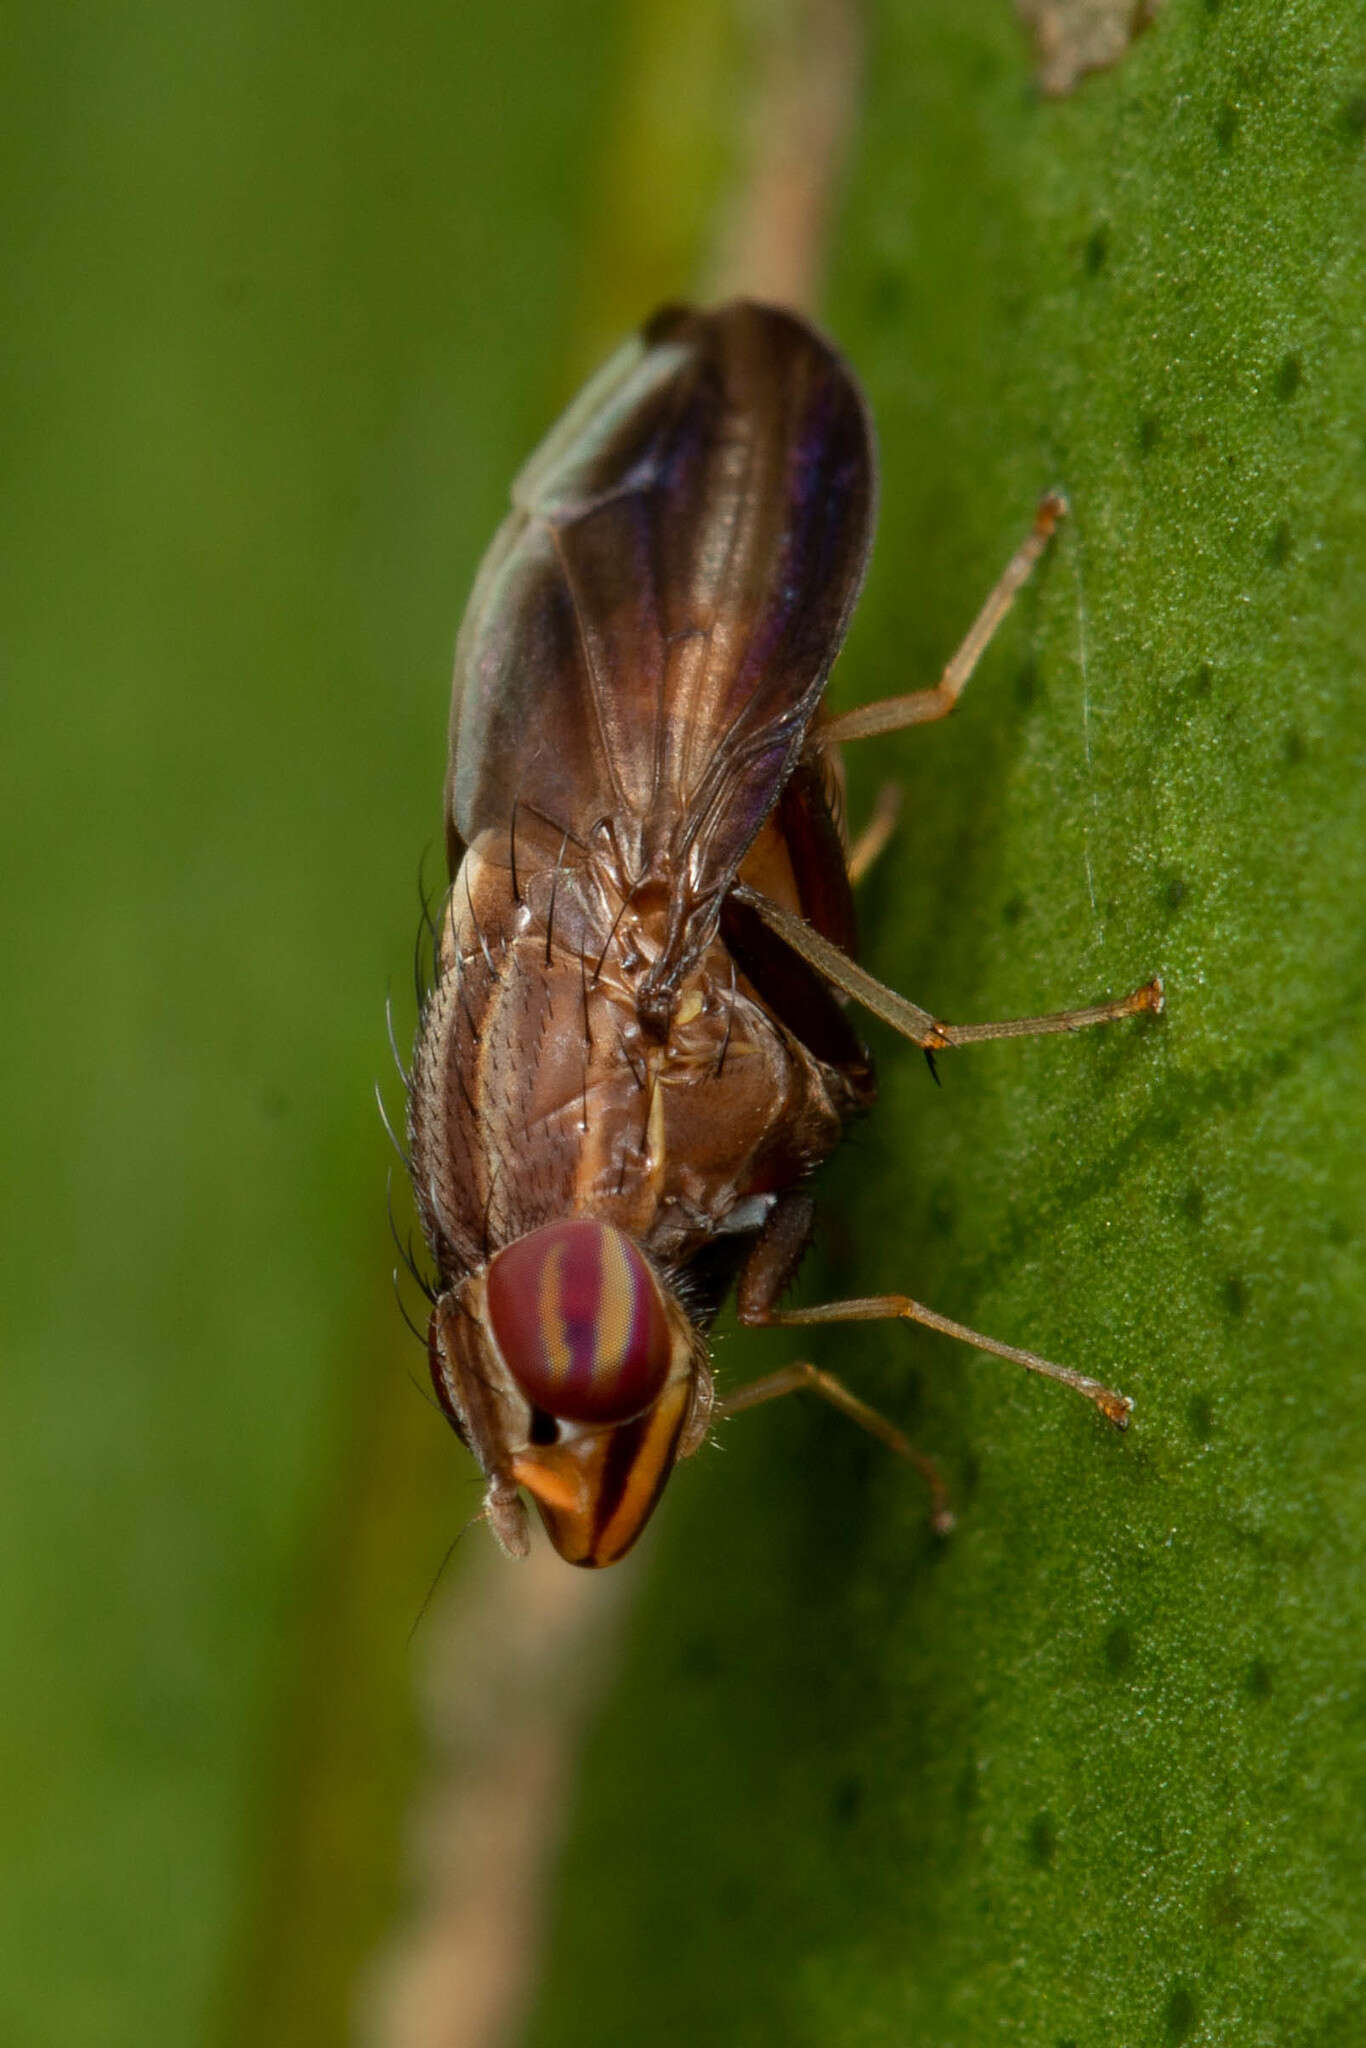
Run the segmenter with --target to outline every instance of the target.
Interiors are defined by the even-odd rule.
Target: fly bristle
[[[729,1000],[726,1006],[726,1024],[721,1046],[713,1073],[714,1079],[719,1080],[723,1073],[731,1039],[734,1021],[736,998],[736,966],[733,955],[730,960],[730,977]]]
[[[392,998],[390,994],[386,994],[385,1009],[386,1027],[389,1044],[394,1063],[406,1093],[411,1095],[412,1085],[411,1072],[405,1067],[397,1046],[393,1020]]]
[[[519,885],[516,857],[516,828],[518,800],[514,795],[509,825],[509,860],[512,896],[515,903],[520,906],[522,900]]]
[[[563,834],[552,875],[548,907],[544,959],[547,968],[551,965],[555,910],[559,879],[570,836],[567,827]]]
[[[404,1267],[415,1284],[431,1305],[435,1305],[436,1291],[432,1282],[417,1265],[410,1235],[406,1241],[400,1237],[397,1223],[393,1209],[393,1182],[390,1174],[387,1189],[386,1207],[392,1240]]]
[[[411,1174],[412,1168],[411,1156],[399,1140],[393,1128],[382,1093],[380,1084],[378,1080],[373,1083],[375,1100],[384,1129],[399,1160],[407,1173]]]
[[[468,863],[463,863],[459,874],[463,877],[468,910],[485,964],[491,977],[496,979],[498,971],[495,967],[481,922],[475,909],[469,879]]]
[[[481,1043],[480,1034],[469,1005],[469,999],[465,985],[464,964],[457,955],[451,970],[455,977],[455,989],[466,1027],[470,1044],[477,1046]]]
[[[440,977],[440,934],[432,909],[433,898],[426,885],[425,872],[428,848],[423,851],[419,864],[418,891],[420,922],[415,941],[413,970],[414,988],[418,1011],[421,1015]]]
[[[621,922],[632,902],[639,886],[638,880],[630,886],[624,895],[611,924],[593,972],[592,981],[595,986],[600,977],[608,953],[611,949]]]
[[[483,1209],[481,1230],[484,1255],[486,1259],[492,1257],[492,1218],[497,1189],[498,1170],[495,1164],[491,1177]]]
[[[638,1066],[627,1042],[624,1032],[618,1030],[618,1049],[623,1062],[628,1067],[637,1086],[644,1088],[648,1070],[643,1062]]]
[[[391,1280],[395,1298],[401,1317],[410,1333],[425,1351],[428,1343],[426,1334],[417,1327],[408,1311],[398,1279],[398,1266],[391,1269]],[[413,1383],[423,1391],[415,1379]]]

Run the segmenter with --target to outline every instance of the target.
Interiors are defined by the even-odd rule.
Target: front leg
[[[814,1234],[815,1206],[809,1194],[799,1189],[778,1198],[746,1256],[737,1281],[737,1313],[745,1326],[764,1326],[772,1321],[781,1296],[795,1278]]]
[[[910,1443],[896,1426],[849,1390],[842,1381],[807,1361],[799,1361],[749,1383],[714,1405],[712,1415],[724,1418],[800,1390],[812,1391],[917,1467],[931,1494],[931,1523],[938,1534],[949,1533],[955,1521],[944,1482],[933,1462]],[[810,1241],[814,1225],[814,1205],[807,1194],[798,1191],[779,1200],[746,1258],[737,1283],[737,1310],[742,1324],[754,1328],[783,1323],[789,1319],[776,1307],[782,1293],[794,1278]]]

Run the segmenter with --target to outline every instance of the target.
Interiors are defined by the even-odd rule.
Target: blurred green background
[[[833,1337],[821,1350],[943,1458],[963,1520],[947,1550],[925,1537],[922,1499],[875,1447],[800,1403],[743,1421],[670,1491],[622,1685],[592,1744],[536,2041],[1349,2044],[1365,2037],[1362,1326],[1366,436],[1363,432],[1365,38],[1352,10],[1321,1],[1174,0],[1120,69],[1047,106],[1006,1],[890,0],[870,11],[867,107],[837,238],[829,320],[865,378],[884,437],[884,517],[876,563],[838,686],[847,703],[933,676],[1046,484],[1066,485],[1077,515],[953,726],[852,757],[855,814],[888,771],[906,780],[907,825],[867,895],[870,961],[949,1016],[1008,1015],[1168,975],[1167,1022],[1093,1042],[982,1049],[929,1092],[920,1061],[880,1039],[886,1100],[831,1177],[827,1286],[903,1285],[998,1334],[1116,1374],[1141,1405],[1123,1444],[1062,1397],[908,1330]],[[459,1451],[404,1378],[423,1366],[393,1307],[375,1078],[386,1075],[385,987],[406,1037],[418,854],[436,874],[449,648],[470,578],[518,463],[603,345],[696,274],[743,127],[751,38],[788,9],[531,0],[527,6],[23,10],[6,38],[1,818],[10,975],[0,1026],[5,1098],[1,2039],[18,2044],[343,2040],[355,1981],[399,1903],[402,1828],[418,1765],[407,1629],[474,1492]],[[790,1345],[723,1344],[728,1377],[778,1364]]]
[[[450,647],[472,570],[524,452],[573,385],[591,236],[632,54],[626,9],[541,0],[517,9],[415,5],[29,8],[6,32],[2,810],[9,991],[0,1018],[5,1093],[3,1614],[4,1861],[0,1879],[0,2039],[17,2044],[189,2042],[212,2033],[253,2039],[304,1865],[322,1873],[332,1949],[301,1962],[336,1998],[313,2038],[335,2038],[354,1970],[391,1910],[409,1762],[407,1630],[472,1493],[456,1446],[404,1378],[424,1366],[393,1305],[376,1078],[396,1097],[382,1019],[386,986],[409,1036],[419,854],[436,880]]]

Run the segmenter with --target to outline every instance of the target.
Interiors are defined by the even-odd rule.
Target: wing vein
[[[547,521],[557,558],[573,608],[576,632],[588,682],[599,754],[620,810],[629,814],[635,811],[621,782],[613,756],[604,716],[606,685],[599,669],[596,652],[589,633],[576,579],[561,543],[560,527]]]

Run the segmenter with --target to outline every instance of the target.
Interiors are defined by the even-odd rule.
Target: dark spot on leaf
[[[1359,139],[1366,131],[1366,92],[1351,95],[1343,107],[1343,125],[1350,138]]]
[[[1128,1628],[1121,1625],[1111,1630],[1105,1639],[1104,1648],[1105,1663],[1110,1673],[1117,1675],[1128,1669],[1132,1665],[1134,1653],[1132,1636]]]
[[[929,1227],[936,1236],[951,1238],[956,1227],[956,1208],[946,1185],[941,1184],[932,1191],[929,1202],[928,1217]]]
[[[960,1772],[954,1786],[954,1804],[960,1813],[967,1814],[978,1805],[980,1798],[980,1775],[975,1758],[969,1758]]]
[[[1084,268],[1087,274],[1093,276],[1099,273],[1107,261],[1109,241],[1109,231],[1108,224],[1103,223],[1096,226],[1086,242],[1083,258]]]
[[[1212,693],[1213,679],[1212,666],[1204,662],[1197,670],[1192,680],[1192,693],[1199,697],[1207,697]]]
[[[868,289],[868,302],[870,315],[875,321],[886,324],[894,323],[903,313],[906,295],[906,281],[902,272],[886,269],[875,276]]]
[[[1245,1314],[1248,1303],[1248,1290],[1245,1280],[1237,1275],[1231,1275],[1225,1280],[1223,1292],[1226,1313],[1232,1318],[1240,1318]]]
[[[1207,1443],[1213,1437],[1215,1424],[1213,1403],[1207,1396],[1197,1395],[1191,1398],[1188,1407],[1188,1419],[1193,1436],[1200,1443]]]
[[[1017,894],[1008,899],[1002,909],[1002,922],[1012,928],[1020,924],[1027,913],[1027,906],[1023,897]]]
[[[1265,1700],[1271,1696],[1273,1689],[1273,1676],[1269,1664],[1259,1656],[1250,1662],[1245,1675],[1245,1688],[1249,1696],[1256,1700]]]
[[[1167,907],[1172,910],[1179,909],[1186,899],[1187,886],[1183,878],[1174,875],[1167,882],[1164,892],[1164,901]]]
[[[863,1782],[855,1776],[841,1778],[834,1788],[831,1799],[831,1817],[838,1826],[848,1826],[857,1818],[862,1807],[864,1794]]]
[[[1198,1225],[1203,1222],[1206,1204],[1203,1190],[1193,1182],[1182,1195],[1180,1204],[1182,1212],[1191,1223]]]
[[[1162,428],[1160,420],[1155,415],[1144,415],[1139,422],[1138,433],[1138,445],[1140,454],[1145,457],[1156,448],[1162,437]]]
[[[1234,1877],[1230,1874],[1213,1887],[1209,1896],[1209,1919],[1215,1927],[1235,1932],[1246,1925],[1251,1916],[1250,1904],[1245,1894],[1239,1890]]]
[[[1303,375],[1301,362],[1298,356],[1292,353],[1284,357],[1277,371],[1274,388],[1277,398],[1282,401],[1286,401],[1293,397],[1300,387]]]
[[[1288,561],[1293,550],[1294,541],[1289,521],[1284,518],[1277,522],[1267,546],[1267,559],[1274,567],[1281,567]]]
[[[1217,144],[1222,149],[1228,149],[1236,135],[1241,118],[1237,107],[1231,102],[1226,101],[1221,108],[1215,122],[1214,131]]]
[[[1187,2039],[1196,2023],[1197,2009],[1192,1995],[1184,1985],[1179,1984],[1174,1987],[1168,2001],[1165,2014],[1165,2040],[1174,2047]]]
[[[1327,1222],[1327,1240],[1336,1247],[1343,1247],[1351,1241],[1351,1234],[1348,1224],[1340,1217],[1333,1217]]]
[[[1051,1867],[1055,1859],[1057,1842],[1056,1831],[1053,1821],[1046,1812],[1037,1816],[1031,1824],[1028,1834],[1028,1853],[1030,1861],[1036,1868],[1046,1869]]]
[[[1284,758],[1288,766],[1297,766],[1305,759],[1307,748],[1303,735],[1298,729],[1292,727],[1286,731],[1283,742]]]
[[[1017,703],[1026,709],[1034,704],[1039,693],[1040,684],[1037,664],[1031,656],[1025,660],[1016,672],[1015,683],[1015,694]]]

